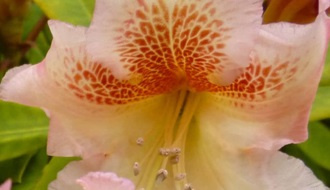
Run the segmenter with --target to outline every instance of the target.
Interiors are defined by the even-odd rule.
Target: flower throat
[[[177,91],[168,102],[166,109],[166,113],[164,125],[162,136],[158,142],[154,144],[154,147],[150,149],[141,161],[136,161],[133,165],[133,171],[134,175],[139,177],[137,184],[138,190],[143,189],[147,190],[159,187],[168,180],[174,181],[176,189],[180,189],[189,190],[193,189],[188,180],[189,176],[186,174],[185,167],[185,146],[190,123],[192,122],[194,114],[199,103],[199,97],[196,93],[185,90]],[[144,141],[144,137],[139,137],[136,141],[136,145],[143,146]]]

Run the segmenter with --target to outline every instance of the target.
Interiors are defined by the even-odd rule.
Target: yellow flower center
[[[158,138],[159,142],[154,143],[154,147],[149,150],[141,161],[136,161],[133,166],[133,173],[136,175],[143,175],[137,183],[137,187],[147,189],[152,189],[152,187],[159,185],[168,178],[174,179],[177,189],[192,189],[192,187],[189,183],[185,169],[185,146],[188,130],[194,114],[199,103],[200,96],[196,93],[185,90],[179,90],[172,98],[173,101],[169,101],[168,107],[163,109],[167,109],[165,121],[166,121],[164,129],[163,138]],[[138,146],[143,146],[144,138],[140,137],[136,142]],[[154,177],[149,176],[154,174]]]

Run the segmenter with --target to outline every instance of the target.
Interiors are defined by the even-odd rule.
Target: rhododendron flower
[[[2,99],[45,108],[51,118],[48,145],[48,154],[56,156],[81,156],[82,160],[71,163],[58,175],[58,179],[50,185],[50,189],[81,189],[80,183],[88,190],[90,180],[97,180],[92,172],[114,172],[119,176],[132,181],[137,189],[224,189],[229,190],[246,189],[326,189],[301,162],[277,151],[283,145],[304,141],[307,137],[306,127],[311,106],[321,74],[329,36],[330,22],[324,11],[329,5],[329,1],[320,1],[320,12],[315,22],[308,25],[299,25],[284,23],[261,25],[262,0],[214,0],[210,1],[166,0],[97,0],[95,14],[90,28],[76,27],[56,21],[49,22],[54,39],[45,60],[36,65],[27,65],[13,69],[7,73],[1,85],[0,94]],[[100,174],[100,178],[107,180],[105,174]]]

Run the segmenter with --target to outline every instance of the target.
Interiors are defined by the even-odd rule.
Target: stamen
[[[161,182],[165,180],[166,179],[168,175],[168,171],[164,169],[160,169],[157,174],[156,179],[157,182]]]
[[[171,154],[174,155],[179,155],[181,153],[181,149],[179,148],[174,148],[171,150]]]
[[[164,131],[162,140],[159,141],[157,146],[154,146],[154,151],[158,150],[158,154],[149,154],[152,150],[146,154],[140,163],[136,162],[133,167],[134,171],[134,175],[140,175],[141,177],[136,186],[140,188],[143,187],[146,189],[152,189],[156,184],[164,181],[170,175],[168,172],[167,167],[172,167],[173,175],[175,182],[176,189],[193,190],[192,186],[187,182],[184,159],[185,143],[189,128],[189,125],[198,106],[199,101],[199,97],[194,93],[183,90],[177,94],[176,98],[170,99],[167,111],[165,113],[170,114],[163,117],[168,119],[164,124]],[[137,145],[142,145],[144,139],[140,136],[136,141]],[[150,173],[156,174],[156,180],[150,180]],[[158,167],[158,171],[153,165],[157,163]],[[152,156],[153,164],[149,164]],[[143,166],[143,171],[140,171],[140,166]]]
[[[152,189],[155,183],[155,180],[151,179],[150,176],[151,173],[157,173],[157,172],[159,168],[153,166],[159,161],[159,155],[155,152],[159,151],[159,147],[162,147],[163,139],[164,139],[164,135],[163,131],[158,131],[157,136],[153,136],[153,139],[157,139],[153,144],[152,146],[144,156],[140,162],[140,165],[143,166],[143,171],[140,172],[139,178],[136,183],[136,187],[140,188],[151,189]],[[173,98],[167,100],[167,102],[164,108],[163,115],[162,117],[167,118],[169,118],[169,114],[173,113],[172,109],[174,109],[173,102],[173,100],[175,100],[174,96]],[[154,131],[152,131],[157,129],[156,127],[150,132],[149,133],[154,135]],[[164,125],[167,126],[169,125]]]
[[[171,150],[166,148],[160,148],[159,151],[160,155],[164,156],[168,156],[170,154]]]
[[[138,162],[135,162],[133,166],[133,172],[136,177],[140,172],[140,166]]]
[[[144,139],[141,137],[139,137],[136,141],[137,145],[142,146],[144,142]]]

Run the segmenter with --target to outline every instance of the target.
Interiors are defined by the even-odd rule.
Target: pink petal
[[[166,97],[154,98],[131,105],[123,106],[95,109],[90,112],[85,110],[86,114],[77,110],[75,114],[67,111],[64,109],[56,111],[52,110],[48,143],[48,152],[50,155],[63,156],[82,156],[85,158],[98,154],[103,154],[106,156],[116,153],[112,158],[120,160],[122,156],[126,156],[130,161],[126,166],[131,172],[131,166],[134,162],[134,158],[141,156],[147,147],[153,145],[154,141],[153,139],[157,138],[159,133],[163,132],[164,125],[160,125],[166,112],[167,111],[161,109],[166,106]],[[140,137],[144,137],[147,142],[142,150],[135,142]],[[155,118],[155,112],[159,116]],[[93,107],[87,108],[85,109],[93,109]],[[133,157],[129,155],[135,155]]]
[[[100,164],[104,162],[104,157],[95,157],[80,161],[74,161],[68,164],[63,170],[58,173],[56,180],[49,184],[49,190],[81,190],[82,188],[85,190],[101,190],[105,189],[114,190],[122,190],[120,189],[127,190],[134,189],[134,184],[130,180],[123,178],[118,177],[115,173],[109,172],[103,172],[105,168],[102,168],[102,164]],[[94,172],[98,170],[100,172]]]
[[[167,110],[161,110],[167,105],[167,96],[161,96],[153,97],[146,100],[135,102],[151,96],[158,89],[166,89],[166,84],[156,86],[144,84],[138,85],[132,84],[131,81],[120,81],[112,76],[110,70],[90,60],[90,56],[85,51],[84,28],[76,27],[56,21],[51,21],[50,26],[54,39],[52,46],[43,62],[36,65],[19,67],[11,70],[6,74],[0,87],[0,97],[5,100],[43,108],[47,110],[51,118],[48,142],[48,154],[62,156],[79,156],[88,157],[95,154],[108,154],[114,150],[120,149],[125,153],[129,152],[138,156],[143,152],[138,149],[135,141],[140,137],[148,137],[162,131],[163,125],[159,125],[162,121],[163,116]],[[148,144],[152,144],[153,140],[148,140]],[[158,112],[158,118],[153,117]]]
[[[189,141],[185,157],[190,159],[186,160],[186,181],[191,184],[194,189],[215,189],[236,190],[240,189],[249,190],[263,189],[268,190],[291,190],[295,189],[304,190],[325,190],[327,189],[321,181],[316,178],[309,168],[304,165],[303,162],[280,152],[257,149],[245,150],[238,150],[228,146],[219,142],[216,135],[212,136],[206,133],[194,133],[193,131],[192,136],[197,135],[199,140],[197,141]]]
[[[78,102],[76,98],[72,96],[73,92],[72,90],[71,94],[65,93],[67,86],[64,87],[59,85],[64,79],[66,65],[69,57],[67,52],[69,47],[74,47],[79,50],[84,45],[84,41],[81,41],[81,36],[84,32],[85,28],[80,27],[76,27],[56,21],[50,21],[49,23],[52,29],[52,33],[54,34],[54,39],[51,47],[45,59],[40,63],[36,65],[24,65],[20,67],[9,70],[3,79],[0,88],[0,98],[9,101],[13,101],[24,104],[34,106],[50,108],[51,107],[59,107],[64,104],[58,103],[62,100],[70,101],[73,105]],[[72,39],[64,43],[63,39]],[[85,55],[81,54],[76,56],[81,58]],[[62,84],[66,86],[68,82]],[[78,34],[79,38],[74,36]],[[81,106],[81,103],[76,104]]]
[[[38,95],[38,91],[36,91],[36,94],[32,94],[30,95],[34,97],[27,96],[24,96],[25,92],[30,92],[31,86],[26,85],[26,81],[22,80],[21,79],[21,78],[16,76],[26,75],[25,74],[25,73],[29,73],[33,78],[33,82],[36,75],[35,76],[36,69],[37,71],[37,66],[27,65],[22,65],[22,66],[14,68],[8,71],[4,77],[1,82],[0,89],[0,97],[2,100],[9,101],[18,101],[18,102],[23,104],[32,105],[36,104],[35,99],[37,99]],[[31,88],[36,88],[35,87],[32,83],[30,84],[34,86]]]
[[[83,177],[77,180],[77,183],[81,185],[84,189],[85,190],[134,190],[134,184],[129,180],[123,178],[119,178],[116,174],[109,172],[92,172],[90,173],[89,173]]]
[[[220,144],[213,138],[202,133],[197,141],[189,141],[186,151],[185,157],[187,158],[185,166],[186,175],[185,179],[196,189],[218,189],[235,190],[240,189],[253,190],[257,189],[282,190],[288,190],[295,189],[308,190],[312,189],[319,190],[326,190],[326,188],[301,161],[277,151],[270,151],[258,149],[244,150],[231,149]],[[112,170],[109,166],[114,165],[113,161],[103,157],[93,157],[93,158],[72,162],[59,173],[56,180],[51,183],[49,187],[50,190],[82,190],[78,184],[83,186],[86,190],[93,189],[102,189],[104,184],[110,188],[108,177],[114,177]],[[157,186],[157,189],[162,190],[174,189],[173,183],[181,182],[169,173],[169,178]],[[130,180],[120,178],[114,181],[123,181],[129,186],[133,185],[130,178]],[[148,181],[154,181],[155,177],[151,175]],[[140,181],[134,177],[129,177],[136,181]],[[190,135],[197,135],[194,130]],[[124,166],[117,163],[119,168]],[[93,185],[101,185],[97,188]]]
[[[53,36],[53,47],[55,43],[57,47],[57,48],[61,48],[70,47],[80,46],[83,44],[85,44],[86,38],[85,34],[87,29],[86,27],[78,26],[73,26],[73,25],[58,21],[54,20],[49,20],[48,23],[51,29],[51,32]],[[56,65],[60,65],[62,64],[58,64]]]
[[[325,11],[330,7],[330,1],[328,0],[319,0],[319,13],[321,13]]]
[[[10,190],[11,188],[11,180],[9,180],[11,179],[7,180],[0,186],[0,190]]]
[[[237,80],[230,86],[214,88],[216,95],[212,94],[207,95],[199,112],[200,121],[200,125],[203,125],[203,130],[208,130],[210,134],[214,133],[218,134],[220,140],[229,146],[248,147],[254,146],[269,149],[277,149],[288,143],[297,143],[306,140],[307,136],[307,124],[311,105],[314,98],[323,67],[326,49],[328,44],[327,35],[330,29],[328,19],[321,15],[317,19],[315,23],[304,26],[286,23],[272,24],[263,26],[260,39],[256,45],[255,50],[252,56],[251,64]]]
[[[103,159],[98,157],[93,157],[92,161],[91,159],[80,161],[75,161],[71,162],[61,171],[57,174],[57,179],[49,184],[49,190],[80,190],[83,188],[75,181],[80,178],[81,178],[86,175],[90,172],[99,170],[101,168],[101,164],[103,161]]]
[[[78,161],[74,161],[70,163],[61,171],[57,174],[57,179],[50,183],[49,188],[51,190],[81,190],[81,186],[88,190],[101,190],[106,187],[110,188],[120,188],[117,190],[124,188],[125,190],[134,189],[136,183],[141,181],[141,177],[133,175],[132,167],[124,166],[122,160],[128,159],[122,156],[120,160],[114,160],[109,157],[100,156],[100,155],[98,156],[94,156],[87,159],[82,160]],[[166,184],[162,183],[160,190],[174,189],[173,183],[173,179],[169,179]],[[155,179],[154,176],[149,176],[148,181],[154,182]],[[124,175],[117,172],[121,170],[129,170]],[[116,173],[114,173],[113,169],[115,169]],[[137,190],[141,188],[136,187]],[[124,176],[122,177],[116,177],[118,176]]]
[[[204,81],[225,84],[232,82],[239,73],[237,69],[246,66],[248,62],[248,55],[251,50],[261,22],[261,0],[227,0],[205,1],[163,1],[141,0],[135,1],[97,0],[91,28],[88,32],[88,50],[99,60],[110,67],[116,77],[121,78],[126,78],[132,73],[143,73],[147,75],[155,72],[173,74],[176,80],[187,80],[191,88],[200,91],[208,90],[203,86]],[[153,74],[151,78],[156,78]]]
[[[294,189],[309,190],[313,189],[318,190],[324,190],[328,189],[320,180],[316,178],[312,171],[304,165],[302,161],[290,156],[280,152],[270,156],[268,159],[265,159],[265,152],[261,152],[261,155],[259,152],[259,158],[268,161],[267,165],[265,164],[269,168],[262,168],[264,173],[261,179],[266,182],[267,186],[271,189]],[[259,165],[258,160],[255,160],[256,166]]]

